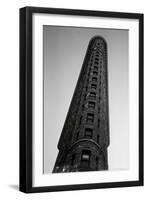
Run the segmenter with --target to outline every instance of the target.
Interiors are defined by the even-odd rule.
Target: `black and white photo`
[[[143,14],[137,13],[126,13],[99,11],[77,10],[48,8],[26,7],[20,10],[20,191],[27,192],[44,192],[70,190],[108,188],[118,187],[143,186]]]

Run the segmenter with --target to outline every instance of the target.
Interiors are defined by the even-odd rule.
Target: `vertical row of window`
[[[101,94],[100,96],[101,92],[101,82],[102,84],[101,79],[101,66],[102,68],[101,63],[102,65],[101,61],[102,62],[100,58],[99,59],[99,55],[98,54],[98,58],[97,58],[99,62],[100,71],[99,82],[99,97],[98,99],[99,103],[98,110],[98,115],[100,112],[100,108],[101,98]],[[100,127],[100,120],[98,117],[97,126],[99,129]],[[97,135],[97,140],[99,144],[99,135]]]
[[[89,76],[92,75],[92,79],[91,88],[92,90],[96,90],[97,88],[97,82],[98,80],[96,76],[98,75],[98,69],[99,57],[99,53],[95,58],[93,70],[92,70],[93,72],[91,73],[91,67],[89,73],[88,72],[87,86],[89,83]],[[95,119],[94,113],[87,113],[86,122],[88,123],[92,123],[90,124],[94,123],[94,117]],[[96,96],[97,96],[95,91],[90,91],[89,95],[85,94],[84,99],[86,99],[88,95],[90,100],[96,100]],[[91,129],[85,129],[85,137],[88,138],[92,138],[93,130]],[[96,105],[95,101],[88,101],[88,108],[92,109],[94,110]],[[97,123],[98,129],[100,126],[100,120],[99,118]],[[82,115],[79,120],[79,125],[81,125],[82,121]],[[93,62],[93,55],[92,55],[90,63],[91,66]],[[78,140],[79,136],[79,132],[78,130],[76,139]],[[100,94],[98,100],[99,102],[100,104],[101,99]],[[100,113],[100,106],[98,106],[98,113]],[[99,134],[97,137],[97,141],[99,144]],[[85,107],[83,103],[82,108],[83,111]],[[87,93],[88,87],[88,86],[85,87]],[[101,90],[99,87],[99,95],[101,91]]]

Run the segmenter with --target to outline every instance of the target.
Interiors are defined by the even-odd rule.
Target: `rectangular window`
[[[93,70],[93,75],[97,76],[98,74],[98,72],[94,71]]]
[[[93,130],[94,129],[86,128],[85,131],[85,137],[88,138],[92,138]]]
[[[96,89],[97,87],[97,85],[95,84],[91,84],[91,89]]]
[[[96,93],[94,92],[90,92],[90,98],[95,99],[96,97]]]
[[[97,82],[97,78],[95,77],[93,77],[92,80],[93,82]]]
[[[84,150],[82,151],[81,162],[81,166],[84,167],[89,167],[90,162],[90,158],[91,154],[90,150]]]
[[[94,70],[97,71],[98,71],[98,67],[96,66],[94,66]]]
[[[95,102],[88,102],[88,108],[93,108],[94,110],[95,106]]]
[[[94,122],[94,114],[90,113],[88,113],[87,116],[87,122],[92,123]]]

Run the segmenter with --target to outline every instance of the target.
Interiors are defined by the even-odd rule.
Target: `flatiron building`
[[[58,144],[58,148],[59,152],[54,166],[53,173],[68,172],[108,170],[108,162],[107,149],[109,145],[109,121],[108,98],[108,84],[107,61],[107,46],[106,42],[103,38],[99,36],[94,36],[90,41],[87,50],[79,77],[68,112]]]

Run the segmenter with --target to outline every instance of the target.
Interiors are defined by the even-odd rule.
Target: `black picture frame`
[[[101,11],[79,10],[63,9],[53,8],[31,7],[25,7],[20,9],[20,173],[20,178],[19,182],[20,182],[19,190],[26,193],[43,192],[48,192],[70,190],[77,190],[90,189],[107,188],[123,187],[138,186],[143,186],[143,14],[135,13],[131,13],[109,12]],[[32,97],[33,99],[32,77],[33,73],[32,68],[32,42],[33,38],[32,33],[32,17],[34,13],[55,14],[67,15],[74,16],[86,16],[118,18],[133,19],[137,19],[139,22],[139,120],[139,179],[136,181],[116,182],[84,184],[76,185],[51,186],[39,187],[32,187],[32,177],[33,173],[32,164],[33,157],[32,156],[32,119]]]

